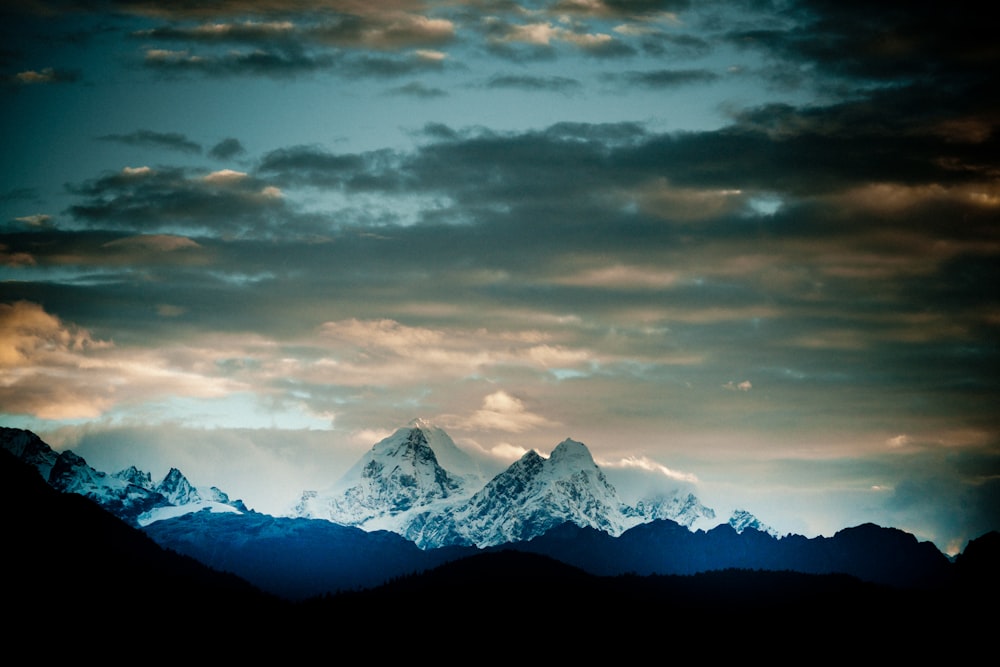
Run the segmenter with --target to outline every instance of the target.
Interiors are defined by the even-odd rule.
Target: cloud
[[[100,136],[98,140],[116,142],[129,145],[165,148],[182,152],[197,154],[202,153],[202,146],[180,133],[165,133],[148,130],[138,130],[128,134],[112,134]]]
[[[224,338],[217,348],[204,339],[199,346],[168,345],[158,348],[119,346],[110,341],[97,339],[86,329],[64,322],[35,303],[19,301],[0,304],[0,368],[5,368],[5,378],[0,384],[0,404],[7,415],[28,415],[47,420],[96,419],[122,406],[150,405],[163,400],[175,401],[187,398],[203,400],[219,399],[250,390],[249,386],[224,376],[216,362],[246,344],[237,337]]]
[[[444,45],[455,38],[455,25],[449,20],[395,11],[366,13],[346,13],[298,23],[290,21],[257,21],[215,22],[186,27],[170,26],[143,30],[135,33],[134,37],[146,40],[175,41],[209,44],[245,44],[265,48],[288,48],[295,44],[314,44],[340,48],[394,50]]]
[[[688,69],[684,70],[672,69],[660,69],[648,71],[631,71],[604,75],[607,80],[619,80],[626,84],[654,89],[677,88],[685,85],[711,83],[719,79],[718,75],[709,70],[701,69]]]
[[[586,32],[582,26],[572,25],[568,27],[547,21],[540,21],[521,23],[510,21],[495,15],[492,15],[481,19],[478,27],[486,38],[486,43],[495,54],[515,60],[521,60],[525,58],[541,58],[554,56],[556,48],[563,45],[575,47],[584,54],[602,57],[616,57],[634,54],[634,49],[611,34]]]
[[[52,226],[53,216],[46,214],[33,214],[35,215],[23,216],[15,218],[15,221],[22,223],[26,226],[32,228],[47,228]]]
[[[168,74],[193,73],[219,77],[250,75],[258,75],[278,78],[291,77],[333,69],[337,64],[337,58],[328,54],[310,54],[296,47],[290,47],[285,49],[257,49],[242,51],[230,51],[219,54],[196,54],[189,50],[146,49],[143,62],[146,66]]]
[[[334,20],[325,21],[310,27],[305,36],[318,42],[340,47],[361,47],[391,50],[444,45],[455,39],[455,25],[451,20],[397,12],[380,14],[341,16]]]
[[[209,156],[219,160],[227,160],[246,153],[246,149],[238,139],[230,137],[222,140],[213,146],[209,151]]]
[[[0,368],[4,368],[4,379],[0,383],[0,403],[8,414],[28,413],[44,419],[86,418],[99,416],[112,402],[107,390],[93,391],[84,378],[88,374],[84,369],[90,366],[91,354],[111,347],[109,342],[96,340],[84,329],[63,324],[60,319],[44,311],[40,305],[24,301],[0,304]]]
[[[691,4],[690,0],[558,0],[553,6],[553,12],[573,12],[582,14],[602,16],[640,18],[666,14],[671,17],[675,13],[689,8]]]
[[[73,191],[85,197],[84,202],[70,206],[69,212],[78,220],[98,228],[122,229],[155,234],[193,234],[226,235],[236,234],[267,235],[269,229],[280,219],[282,224],[295,220],[295,214],[286,207],[279,188],[241,172],[226,169],[208,173],[193,172],[179,168],[153,168],[145,167],[129,167],[73,187]]]
[[[535,428],[551,426],[553,422],[529,411],[521,400],[501,390],[484,397],[481,409],[477,410],[464,424],[465,428],[491,430],[496,430],[512,433],[521,433]]]
[[[803,1],[794,3],[801,22],[789,24],[787,28],[734,31],[729,38],[744,46],[763,50],[783,59],[810,63],[824,73],[834,77],[881,81],[934,78],[946,85],[948,77],[982,76],[995,65],[999,54],[990,46],[994,36],[987,26],[968,21],[964,11],[974,9],[972,4],[946,16],[932,6],[911,7],[892,4],[882,5],[865,14],[864,20],[859,21],[856,7],[848,4],[834,4]]]
[[[412,82],[401,86],[395,87],[387,91],[389,94],[396,95],[410,96],[425,99],[447,97],[448,93],[442,89],[428,86],[420,82]]]
[[[29,86],[50,84],[69,83],[78,81],[81,77],[79,71],[74,70],[57,69],[50,67],[39,70],[26,70],[7,77],[7,82],[11,84],[22,86]]]
[[[723,385],[723,388],[730,391],[738,391],[747,392],[752,389],[752,385],[750,381],[745,380],[737,383],[733,381],[729,381]]]
[[[0,243],[0,266],[4,266],[14,268],[34,266],[38,263],[32,254],[25,252],[10,252],[6,244]]]
[[[889,447],[893,448],[897,448],[902,447],[910,443],[911,439],[908,435],[904,434],[900,434],[892,437],[887,440],[886,443]]]
[[[681,482],[685,482],[695,484],[699,481],[695,474],[674,470],[655,461],[646,456],[638,456],[632,455],[616,460],[598,462],[601,467],[624,469],[633,469],[657,473],[669,479]]]
[[[576,92],[582,89],[582,85],[578,80],[567,77],[557,76],[508,75],[496,75],[490,78],[485,84],[487,88],[506,88],[530,91],[570,93]]]
[[[121,238],[103,244],[103,248],[115,249],[115,248],[148,250],[158,252],[170,252],[187,249],[196,249],[201,247],[198,243],[185,237],[163,234],[156,235],[144,235]]]

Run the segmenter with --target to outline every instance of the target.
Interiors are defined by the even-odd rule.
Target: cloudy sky
[[[261,511],[279,512],[304,489],[329,485],[378,439],[419,416],[443,426],[459,445],[509,462],[531,447],[545,454],[567,436],[584,442],[607,469],[651,470],[664,482],[687,485],[721,516],[743,506],[780,531],[816,535],[868,521],[903,528],[950,551],[1000,524],[1000,136],[1000,46],[974,4],[813,0],[392,0],[28,1],[0,10],[0,422],[36,431],[57,449],[72,448],[109,473],[134,463],[160,477],[176,465],[197,485],[217,485]]]

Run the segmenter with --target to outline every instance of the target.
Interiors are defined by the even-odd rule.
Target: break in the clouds
[[[231,2],[36,3],[5,13],[1,78],[16,92],[2,108],[5,150],[0,158],[0,413],[8,423],[36,428],[64,447],[81,447],[105,465],[182,465],[187,475],[222,474],[219,454],[281,470],[282,489],[270,487],[250,464],[227,479],[252,506],[255,489],[270,503],[331,481],[375,441],[418,415],[440,423],[460,444],[508,462],[532,448],[545,453],[568,436],[581,441],[632,490],[651,482],[683,485],[720,513],[738,504],[780,529],[819,533],[866,521],[895,525],[950,549],[1000,523],[996,486],[1000,424],[997,419],[998,225],[996,50],[986,24],[961,2],[946,14],[912,3],[597,1],[481,3]],[[288,449],[301,441],[301,466]]]

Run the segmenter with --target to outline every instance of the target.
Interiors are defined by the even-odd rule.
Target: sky
[[[816,536],[866,522],[903,529],[951,554],[1000,523],[1000,85],[1000,43],[975,3],[833,0],[553,0],[262,0],[27,0],[0,7],[0,424],[33,430],[56,449],[72,449],[107,473],[135,464],[157,477],[178,466],[196,486],[216,485],[259,511],[280,513],[304,490],[329,486],[378,440],[419,417],[440,425],[462,447],[506,465],[531,448],[545,455],[568,436],[586,444],[602,468],[690,489],[723,520],[730,509],[746,508],[780,532]]]

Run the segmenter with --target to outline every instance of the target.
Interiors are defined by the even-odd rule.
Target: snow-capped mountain
[[[474,544],[481,547],[529,539],[565,522],[596,528],[612,535],[619,535],[626,527],[622,506],[617,494],[582,443],[568,439],[558,445],[547,459],[532,451],[528,452],[464,503],[437,514],[417,517],[405,535],[421,546],[448,544]]]
[[[143,526],[162,518],[200,510],[243,512],[248,511],[241,501],[230,501],[226,494],[212,487],[202,496],[177,469],[172,469],[160,483],[153,484],[150,474],[133,467],[111,474],[94,469],[81,457],[70,450],[57,453],[33,432],[0,426],[0,446],[34,467],[48,484],[61,492],[78,494],[89,498],[113,514],[133,525]]]
[[[751,529],[767,534],[780,539],[781,535],[777,530],[762,522],[754,515],[748,511],[743,509],[736,509],[732,513],[727,523],[738,533],[742,533],[744,530]]]
[[[306,491],[286,515],[292,518],[321,519],[367,531],[386,530],[397,533],[425,549],[455,545],[489,546],[530,539],[563,522],[594,528],[615,537],[635,525],[666,518],[692,529],[694,522],[715,515],[691,493],[663,490],[626,503],[581,442],[567,438],[546,457],[533,450],[491,478],[487,472],[492,466],[458,447],[442,429],[418,419],[375,444],[349,471],[326,491]],[[72,451],[56,453],[32,433],[4,428],[0,434],[1,445],[35,466],[46,481],[59,490],[85,495],[131,524],[142,528],[158,521],[201,510],[216,512],[249,512],[242,501],[232,501],[218,488],[197,489],[175,467],[157,484],[149,474],[133,466],[110,475],[94,469]]]
[[[468,496],[477,488],[482,478],[479,468],[468,454],[459,449],[445,433],[418,420],[378,442],[332,487],[324,492],[306,491],[288,514],[293,517],[326,519],[342,525],[360,527],[366,530],[388,530],[402,534],[412,515]],[[438,451],[455,470],[446,470],[439,462]]]
[[[483,472],[487,467],[456,446],[442,429],[418,419],[373,446],[341,479],[325,492],[306,491],[288,514],[293,517],[323,519],[368,530],[388,530],[403,535],[425,549],[449,545],[489,546],[532,538],[561,523],[568,522],[618,535],[631,526],[666,517],[688,527],[701,518],[714,518],[714,512],[700,503],[693,494],[658,493],[633,504],[625,504],[583,443],[568,439],[558,445],[547,458],[532,450],[490,480]]]
[[[623,513],[627,518],[628,527],[661,519],[669,519],[686,527],[693,528],[696,524],[712,522],[716,516],[715,511],[702,503],[694,494],[689,492],[685,494],[681,492],[670,494],[664,492],[641,498],[633,504],[624,506]]]

